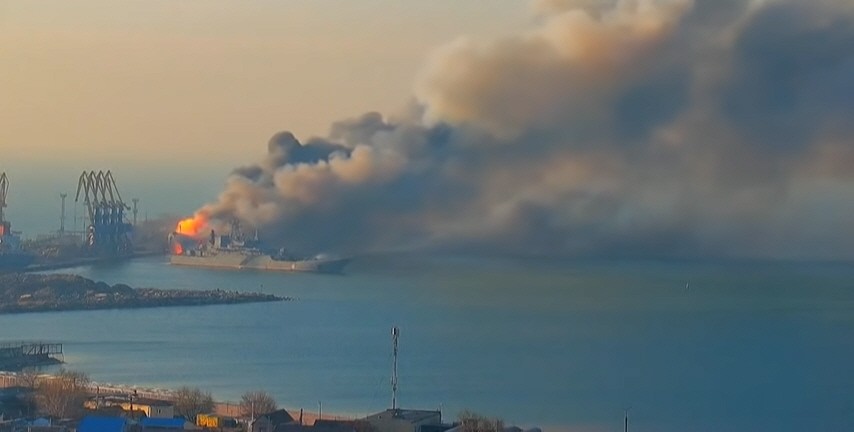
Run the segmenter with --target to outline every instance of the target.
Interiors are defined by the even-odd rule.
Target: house
[[[14,432],[66,432],[68,429],[67,422],[59,421],[54,422],[54,419],[46,417],[40,417],[31,420],[21,419],[11,424],[11,428],[7,430]]]
[[[170,419],[175,416],[174,409],[174,405],[170,402],[161,400],[145,398],[133,398],[130,400],[121,402],[120,405],[125,411],[140,411],[150,418],[157,418]]]
[[[160,418],[144,417],[139,420],[139,422],[142,432],[159,432],[180,431],[194,429],[198,429],[195,425],[181,418]]]
[[[542,432],[541,428],[535,427],[527,429],[523,429],[517,426],[502,426],[501,432]],[[463,424],[457,423],[451,428],[446,430],[445,432],[462,432],[467,429]]]
[[[251,432],[275,432],[279,426],[294,423],[296,422],[291,415],[284,409],[280,409],[269,413],[262,415],[255,419],[251,426]]]
[[[275,429],[275,432],[368,432],[370,427],[365,421],[337,420],[325,420],[317,419],[312,426],[303,425],[297,422],[280,425]]]
[[[138,417],[142,414],[147,417],[152,418],[172,418],[175,416],[173,403],[168,401],[124,395],[106,395],[91,398],[84,403],[84,407],[91,410],[99,410],[107,408],[118,408],[126,412],[132,412],[133,417]]]
[[[87,416],[80,421],[77,428],[77,432],[127,432],[128,427],[128,423],[125,418],[117,417],[109,417]]]
[[[196,416],[196,426],[203,428],[213,428],[217,429],[228,428],[236,428],[238,425],[237,421],[232,417],[219,415],[211,413],[201,413]]]
[[[454,428],[459,425],[456,423],[450,424],[442,423],[444,424],[426,425],[422,425],[420,428],[420,432],[446,432]]]
[[[365,420],[370,424],[375,432],[422,432],[422,426],[433,426],[442,424],[441,415],[441,411],[425,410],[389,409],[382,412],[368,416]]]
[[[316,419],[313,425],[315,432],[362,432],[370,427],[366,422],[353,420],[340,420]]]

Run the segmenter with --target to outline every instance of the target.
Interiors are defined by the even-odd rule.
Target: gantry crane
[[[4,237],[11,235],[11,224],[5,220],[4,209],[7,205],[7,197],[9,185],[9,182],[5,172],[0,173],[0,245],[5,246],[6,241],[3,240]]]
[[[7,207],[7,195],[9,186],[9,182],[7,176],[5,172],[0,173],[0,224],[5,223],[4,212],[4,208]]]
[[[125,211],[131,208],[123,202],[111,172],[107,171],[84,171],[79,178],[75,202],[79,201],[82,193],[86,205],[89,224],[87,230],[86,246],[92,254],[117,256],[131,252],[131,244],[130,239],[131,225],[125,221]]]

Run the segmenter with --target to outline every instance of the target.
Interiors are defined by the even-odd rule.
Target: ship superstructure
[[[216,268],[303,272],[339,273],[350,260],[321,256],[309,258],[298,258],[291,256],[284,248],[272,253],[261,250],[257,230],[253,238],[247,238],[243,233],[238,222],[233,220],[229,234],[219,234],[211,229],[209,236],[199,237],[179,232],[170,233],[169,243],[171,251],[170,264],[177,265]]]

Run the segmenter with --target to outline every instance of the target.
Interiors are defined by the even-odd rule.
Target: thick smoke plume
[[[350,252],[413,248],[439,248],[510,253],[621,256],[714,256],[854,258],[854,244],[847,237],[854,229],[854,3],[848,1],[646,0],[597,1],[549,0],[535,2],[532,29],[516,36],[485,43],[462,38],[436,51],[416,83],[413,107],[394,119],[374,112],[334,124],[328,137],[300,141],[286,131],[271,138],[266,156],[260,162],[235,170],[219,199],[199,211],[221,221],[234,216],[260,228],[265,235],[305,250]]]

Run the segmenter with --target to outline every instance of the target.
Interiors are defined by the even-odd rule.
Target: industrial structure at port
[[[90,255],[105,256],[116,256],[129,255],[132,251],[132,244],[131,239],[132,225],[126,220],[125,211],[131,209],[122,199],[110,170],[105,172],[97,171],[83,172],[79,178],[75,202],[79,201],[82,192],[89,222],[85,239],[85,249]]]
[[[5,172],[0,173],[0,270],[20,268],[24,267],[32,263],[35,257],[31,254],[27,253],[21,248],[20,237],[18,233],[13,232],[11,222],[6,220],[4,210],[7,206],[7,199],[9,187],[9,181]]]
[[[132,207],[123,200],[112,171],[83,171],[78,178],[74,203],[83,202],[85,209],[85,227],[67,231],[65,227],[65,204],[68,193],[59,193],[62,203],[59,230],[53,234],[23,241],[19,232],[13,232],[11,223],[6,218],[4,210],[7,206],[9,180],[5,173],[0,174],[0,272],[45,270],[64,266],[88,264],[105,259],[126,258],[134,256],[133,234],[136,223],[138,199],[132,199]],[[350,260],[324,255],[303,258],[291,255],[283,248],[262,248],[257,232],[253,238],[244,235],[237,220],[232,222],[230,232],[224,236],[210,229],[210,235],[201,232],[201,228],[208,228],[206,219],[197,216],[180,222],[178,228],[167,237],[171,252],[170,263],[184,266],[302,272],[339,273]],[[127,220],[130,212],[134,221]]]
[[[127,257],[133,253],[132,232],[134,227],[127,218],[127,211],[132,208],[123,201],[112,173],[108,171],[85,171],[79,176],[75,202],[84,201],[86,213],[85,217],[86,227],[81,231],[65,231],[65,205],[66,193],[61,193],[62,205],[59,231],[55,234],[25,241],[21,240],[21,233],[13,231],[11,222],[7,219],[5,210],[8,206],[7,200],[10,182],[5,172],[0,173],[0,271],[25,269],[32,264],[47,265],[72,259],[89,259]],[[133,199],[134,224],[136,217],[138,199]]]
[[[349,260],[321,255],[309,258],[296,258],[287,253],[283,248],[270,252],[262,250],[257,232],[253,238],[247,238],[241,230],[239,222],[235,220],[231,224],[230,234],[221,235],[212,230],[207,238],[196,233],[185,233],[178,231],[171,233],[168,240],[171,252],[170,263],[176,265],[217,268],[299,272],[340,273]]]
[[[20,342],[16,343],[8,342],[0,344],[0,371],[11,371],[18,370],[28,367],[40,366],[61,363],[63,355],[63,346],[59,343],[31,342]]]

